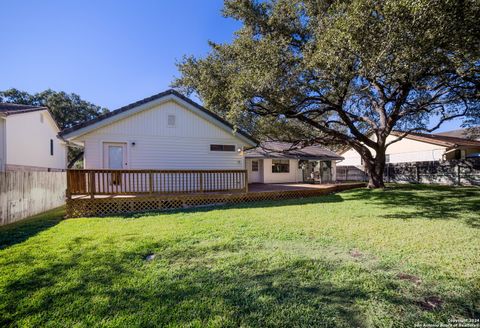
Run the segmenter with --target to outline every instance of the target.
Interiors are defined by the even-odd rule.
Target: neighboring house
[[[447,131],[442,134],[434,134],[412,133],[408,135],[403,139],[388,146],[386,153],[386,163],[402,163],[413,162],[436,161],[458,159],[464,159],[472,154],[480,152],[480,141],[450,136]],[[338,167],[356,167],[360,169],[364,166],[360,156],[353,148],[348,148],[340,153],[345,159],[337,164]],[[387,138],[387,142],[397,139],[401,132],[394,132]]]
[[[0,103],[0,171],[53,171],[64,170],[66,167],[66,146],[64,141],[58,138],[59,129],[55,121],[47,108],[16,104]]]
[[[343,158],[333,152],[316,145],[304,147],[295,146],[293,143],[273,141],[262,143],[259,147],[247,150],[245,154],[249,183],[272,183],[313,182],[328,183],[336,180],[336,173],[335,164],[337,160],[342,160]]]
[[[173,90],[169,90],[113,111],[92,120],[62,131],[59,135],[70,143],[84,147],[84,169],[167,169],[188,170],[245,169],[243,149],[257,145],[257,141],[247,134],[238,130],[220,117],[184,96]]]
[[[472,137],[471,134],[468,129],[456,129],[458,130],[454,130],[436,133],[436,135],[451,137],[455,137],[459,138],[468,139],[480,140],[480,137]],[[475,127],[475,129],[479,129],[480,127]]]

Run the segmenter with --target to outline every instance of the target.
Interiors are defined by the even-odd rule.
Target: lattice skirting
[[[350,184],[336,185],[322,189],[295,190],[281,191],[272,191],[245,193],[217,194],[200,194],[186,195],[164,196],[122,197],[117,198],[73,199],[66,200],[66,212],[68,218],[80,217],[101,216],[132,213],[162,211],[166,210],[207,206],[242,203],[255,201],[270,200],[277,200],[318,196],[355,188],[363,187],[366,184]]]

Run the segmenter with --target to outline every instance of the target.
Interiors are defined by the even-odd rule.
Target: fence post
[[[71,177],[70,170],[67,170],[66,173],[66,181],[67,185],[66,194],[67,199],[71,199]]]
[[[92,198],[93,200],[95,193],[95,173],[94,171],[90,171],[89,177],[90,179],[90,198]]]
[[[457,183],[460,187],[461,183],[461,169],[460,162],[457,162]]]

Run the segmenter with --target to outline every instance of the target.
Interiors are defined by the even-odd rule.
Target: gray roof
[[[434,133],[437,135],[443,136],[460,138],[469,139],[475,139],[475,137],[470,136],[469,131],[470,133],[469,129],[465,129],[467,128],[463,129],[460,129],[442,132]],[[480,126],[476,126],[478,127],[474,127],[472,128],[477,130],[480,129]]]
[[[84,128],[112,117],[119,114],[129,111],[144,104],[166,97],[172,95],[177,97],[206,114],[215,120],[219,121],[224,125],[234,130],[234,126],[227,121],[216,114],[212,112],[173,89],[168,90],[130,104],[102,115],[96,118],[76,125],[70,128],[64,129],[59,135],[63,137],[73,132]],[[251,136],[247,133],[243,131],[238,129],[236,132],[241,135],[245,138],[249,140],[252,144],[258,144],[258,141]]]
[[[308,160],[343,160],[344,158],[333,152],[318,145],[312,145],[304,147],[288,142],[274,141],[262,142],[259,147],[253,148],[245,151],[245,158],[284,158]]]
[[[46,110],[48,109],[45,107],[28,105],[9,103],[0,103],[0,114],[5,115],[10,115],[23,113],[35,111]]]

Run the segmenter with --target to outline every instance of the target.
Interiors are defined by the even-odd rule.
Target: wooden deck
[[[332,188],[336,184],[319,184],[297,183],[265,184],[255,183],[248,185],[248,193],[275,192],[293,191],[316,190],[322,190]],[[183,193],[177,193],[173,192],[168,194],[163,193],[141,194],[114,194],[110,195],[102,194],[98,194],[94,195],[93,199],[131,198],[153,197],[178,196],[186,195]],[[224,191],[211,191],[209,192],[197,192],[203,196],[217,194],[233,194],[237,192],[233,191],[226,192]],[[90,199],[92,198],[90,194],[86,194],[82,195],[72,195],[71,199]]]
[[[247,191],[240,192],[236,191],[220,191],[189,193],[176,193],[164,194],[166,193],[97,195],[75,195],[67,200],[67,217],[81,217],[115,215],[139,212],[152,212],[176,209],[229,204],[235,204],[255,201],[270,200],[276,200],[319,196],[341,191],[365,186],[365,183],[351,183],[347,184],[325,184],[321,185],[307,184],[252,184],[248,185]]]

